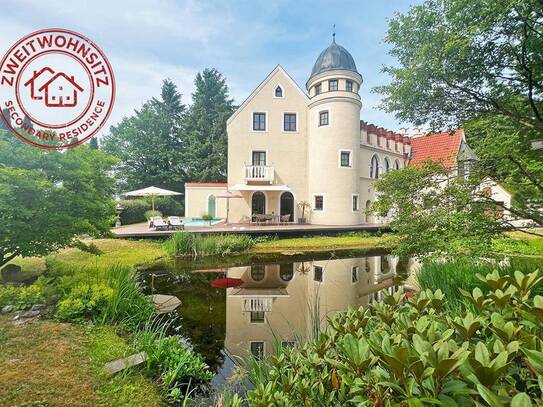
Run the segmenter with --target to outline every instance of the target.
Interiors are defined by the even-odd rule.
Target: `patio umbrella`
[[[215,197],[218,198],[228,199],[227,200],[227,209],[226,224],[228,224],[229,212],[229,203],[230,199],[243,198],[243,196],[241,194],[228,191],[224,192],[226,193],[219,194]]]
[[[236,278],[230,278],[226,277],[228,278],[222,278],[216,279],[210,282],[211,286],[215,288],[228,288],[237,287],[243,284],[243,280]]]
[[[152,196],[152,210],[155,211],[155,196],[167,196],[182,195],[182,193],[177,192],[169,190],[159,188],[153,186],[149,187],[124,193],[121,195],[128,196]]]

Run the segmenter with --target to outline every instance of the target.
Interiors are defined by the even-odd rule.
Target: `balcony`
[[[258,165],[245,165],[245,170],[244,174],[245,174],[244,178],[246,182],[257,181],[267,182],[272,183],[274,179],[274,166]]]
[[[271,312],[272,308],[273,298],[247,298],[243,300],[242,307],[242,311],[247,312]]]

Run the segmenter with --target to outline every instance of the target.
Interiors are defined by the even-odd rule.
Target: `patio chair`
[[[283,224],[288,224],[290,221],[290,217],[291,215],[289,214],[285,214],[287,215],[282,215],[280,218],[280,223]]]
[[[153,225],[154,229],[157,230],[167,230],[168,228],[168,223],[165,222],[162,218],[157,216],[158,217],[155,217],[151,218]]]
[[[264,214],[255,214],[254,216],[256,224],[258,225],[262,225],[266,223],[268,219],[268,216]]]
[[[169,216],[168,218],[168,222],[169,226],[173,229],[184,229],[184,225],[179,216]]]

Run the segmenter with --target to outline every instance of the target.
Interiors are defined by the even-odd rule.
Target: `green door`
[[[214,195],[210,195],[208,199],[208,215],[211,216],[214,220],[216,217],[216,199]]]

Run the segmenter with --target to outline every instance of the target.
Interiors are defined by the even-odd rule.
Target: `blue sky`
[[[402,125],[393,116],[378,109],[380,96],[371,92],[372,87],[388,82],[388,78],[380,72],[382,64],[393,64],[394,60],[387,54],[387,45],[383,42],[387,27],[387,20],[397,12],[404,12],[412,5],[421,0],[298,1],[195,1],[151,0],[118,1],[4,0],[0,17],[0,50],[2,54],[22,36],[38,29],[56,27],[71,29],[89,37],[107,54],[115,72],[118,94],[114,110],[105,129],[140,107],[143,102],[159,94],[162,79],[171,78],[178,86],[183,95],[184,102],[189,103],[195,74],[207,67],[215,67],[226,76],[232,97],[239,105],[277,64],[281,64],[303,88],[317,55],[331,42],[332,24],[336,24],[337,42],[351,52],[364,81],[361,92],[363,105],[361,119],[398,131]]]

